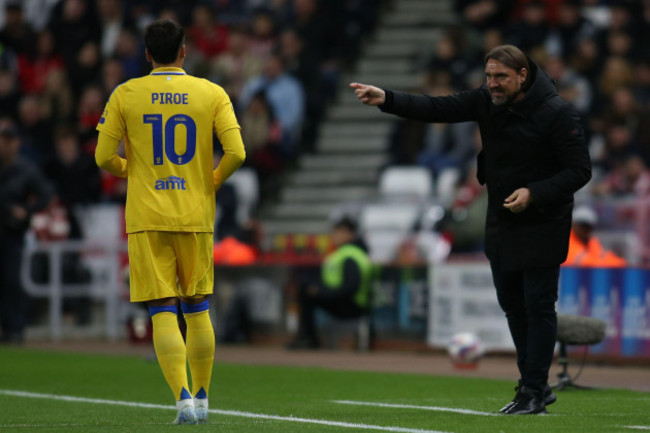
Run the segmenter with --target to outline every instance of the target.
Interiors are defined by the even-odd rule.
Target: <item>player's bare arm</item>
[[[366,105],[375,106],[382,105],[385,101],[385,91],[377,87],[360,83],[354,83],[350,83],[350,87],[355,90],[355,94],[359,100],[361,102]]]

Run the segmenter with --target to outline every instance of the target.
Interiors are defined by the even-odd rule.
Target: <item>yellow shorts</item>
[[[214,278],[213,251],[213,233],[144,231],[128,234],[128,249],[130,269],[130,296],[131,302],[138,302],[173,297],[188,297],[208,295],[213,292]]]

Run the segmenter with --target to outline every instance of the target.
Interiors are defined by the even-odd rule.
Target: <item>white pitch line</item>
[[[395,404],[375,402],[352,401],[346,400],[333,400],[334,403],[349,405],[369,406],[391,408],[411,409],[433,411],[447,412],[471,415],[486,416],[499,416],[499,414],[487,412],[476,411],[467,409],[431,406],[424,406],[401,404]]]
[[[209,409],[210,413],[228,416],[281,421],[309,424],[315,424],[346,428],[382,431],[401,433],[449,433],[440,431],[409,428],[390,426],[385,426],[365,424],[324,420],[286,416],[273,415],[239,411],[233,410]],[[33,398],[64,401],[71,402],[88,403],[132,407],[152,409],[177,410],[175,406],[115,400],[100,399],[61,395],[29,392],[25,391],[7,390],[0,390],[0,394],[18,397]]]
[[[624,427],[630,429],[643,430],[650,430],[650,426],[637,426],[634,425],[630,426],[626,426]]]

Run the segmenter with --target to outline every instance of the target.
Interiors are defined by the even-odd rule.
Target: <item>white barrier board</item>
[[[514,345],[510,335],[505,316],[498,303],[489,264],[484,263],[470,264],[440,264],[432,267],[429,272],[430,284],[429,296],[428,345],[436,347],[446,347],[453,335],[462,332],[472,332],[479,337],[486,350],[514,350]]]

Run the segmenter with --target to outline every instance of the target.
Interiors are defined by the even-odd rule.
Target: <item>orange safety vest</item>
[[[603,267],[608,268],[619,267],[623,267],[627,265],[626,260],[617,256],[612,252],[603,248],[599,240],[594,236],[591,237],[587,245],[583,244],[578,238],[572,229],[569,242],[569,249],[566,261],[562,264],[564,266],[589,267]]]
[[[220,242],[214,245],[214,263],[216,264],[242,266],[251,264],[255,262],[257,258],[256,250],[248,245],[243,243],[232,237],[226,237]]]

